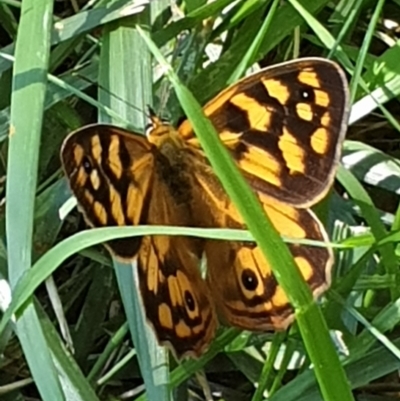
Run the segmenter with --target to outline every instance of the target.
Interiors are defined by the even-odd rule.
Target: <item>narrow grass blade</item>
[[[217,139],[218,135],[211,123],[204,115],[199,104],[190,92],[181,84],[179,80],[149,37],[138,26],[137,28],[155,57],[165,70],[175,90],[182,107],[190,120],[201,144],[224,188],[238,209],[264,255],[274,269],[275,276],[295,308],[297,320],[306,348],[313,363],[315,372],[322,392],[326,400],[333,401],[353,400],[345,375],[330,338],[326,324],[318,307],[313,300],[309,289],[306,285],[286,246],[281,239],[243,178],[237,170],[236,166],[221,143]],[[314,336],[318,332],[318,339]]]
[[[144,127],[146,122],[145,112],[147,105],[152,103],[152,70],[150,53],[132,25],[128,24],[121,24],[117,27],[112,27],[104,38],[100,63],[100,87],[108,89],[109,93],[100,89],[101,100],[129,121],[136,123],[135,125]],[[136,262],[132,261],[132,265],[123,265],[114,261],[115,270],[129,325],[146,389],[146,393],[151,400],[169,400],[170,393],[169,388],[168,354],[164,348],[158,346],[154,333],[150,330],[145,317],[140,296]],[[149,27],[150,21],[150,14],[149,10],[137,17],[137,22]],[[110,121],[106,116],[102,116],[102,120]]]
[[[8,162],[6,226],[8,249],[8,263],[10,284],[13,288],[24,273],[31,268],[32,238],[39,148],[47,79],[47,71],[50,47],[51,22],[53,7],[53,0],[36,1],[32,0],[24,0],[22,4],[21,16],[16,47],[11,104],[10,131]],[[40,321],[32,302],[29,302],[16,323],[18,336],[33,377],[43,399],[48,401],[63,400],[64,396]]]

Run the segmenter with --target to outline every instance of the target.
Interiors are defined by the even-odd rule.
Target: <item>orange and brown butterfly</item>
[[[301,240],[306,239],[327,242],[329,237],[321,223],[309,208],[324,196],[331,186],[340,155],[348,118],[348,90],[345,75],[334,62],[317,58],[305,58],[266,68],[241,80],[223,91],[205,106],[204,110],[244,176],[257,195],[264,209],[281,235]],[[152,114],[151,125],[146,137],[114,126],[97,124],[82,128],[72,133],[65,139],[61,152],[62,163],[72,191],[88,224],[93,227],[135,225],[165,225],[195,227],[246,228],[241,217],[214,174],[188,121],[184,122],[176,129]],[[169,345],[177,356],[198,356],[205,351],[214,337],[218,322],[249,330],[283,330],[293,321],[293,311],[284,292],[277,282],[268,263],[255,243],[213,240],[179,236],[154,235],[137,238],[117,239],[105,244],[115,258],[125,261],[137,260],[141,294],[147,319],[153,327],[160,343]],[[291,244],[289,248],[304,278],[316,298],[330,285],[333,256],[331,248]],[[201,279],[199,264],[204,255],[207,262],[206,280]]]

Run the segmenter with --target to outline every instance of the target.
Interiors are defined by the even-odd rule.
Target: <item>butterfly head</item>
[[[182,138],[168,120],[166,120],[156,115],[152,108],[149,107],[149,122],[146,127],[146,136],[149,142],[156,146],[160,152],[169,158],[177,151],[175,150],[181,149],[184,145]]]

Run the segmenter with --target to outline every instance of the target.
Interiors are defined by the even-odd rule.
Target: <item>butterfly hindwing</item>
[[[217,310],[223,322],[246,330],[273,330],[286,328],[293,320],[293,310],[286,295],[274,276],[271,267],[264,257],[259,247],[254,242],[247,242],[208,240],[205,246],[207,265],[207,281]],[[198,206],[196,225],[203,227],[245,228],[243,220],[233,204],[223,190],[217,179],[207,164],[201,162],[201,158],[195,155],[189,164],[196,170],[195,182],[191,189],[194,191],[193,198],[203,197],[203,206]],[[294,240],[312,240],[327,243],[328,238],[324,228],[313,212],[306,209],[297,209],[290,205],[273,200],[259,192],[259,199],[266,213],[279,233]],[[333,255],[327,244],[323,247],[300,245],[293,243],[288,246],[301,273],[315,296],[321,294],[330,284]]]
[[[278,283],[268,262],[264,257],[259,247],[255,243],[226,241],[219,244],[211,240],[207,245],[208,277],[209,286],[215,290],[214,302],[223,321],[240,328],[250,330],[284,330],[294,319],[293,309],[286,294]],[[314,296],[321,294],[329,286],[332,261],[332,256],[330,251],[323,247],[315,248],[310,246],[289,244],[289,248],[301,273],[313,292]],[[312,215],[303,210],[300,215],[315,225],[319,225]],[[317,241],[324,241],[324,230],[315,231]],[[227,271],[225,282],[221,284],[219,270]],[[280,211],[271,214],[269,209],[268,214],[274,224]]]
[[[217,321],[209,288],[201,277],[198,268],[199,256],[190,250],[196,251],[195,241],[180,237],[158,236],[144,237],[138,258],[140,288],[147,319],[153,327],[160,343],[171,347],[177,357],[188,356],[194,356],[199,357],[209,345],[215,334]]]

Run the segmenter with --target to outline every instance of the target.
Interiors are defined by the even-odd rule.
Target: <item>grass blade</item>
[[[50,46],[51,25],[53,6],[53,0],[36,1],[32,0],[24,0],[22,4],[21,17],[16,45],[16,56],[14,68],[10,118],[10,140],[8,158],[6,228],[7,234],[9,279],[13,289],[20,278],[31,266],[32,240],[37,174],[40,138],[45,97]],[[33,303],[29,302],[16,323],[17,333],[36,384],[44,400],[63,400],[64,396],[41,324]]]
[[[313,300],[309,289],[302,278],[287,248],[266,215],[245,181],[238,171],[236,166],[221,143],[217,140],[218,136],[210,121],[205,117],[199,104],[190,92],[180,83],[178,78],[149,37],[138,27],[139,31],[157,60],[165,70],[175,90],[180,103],[191,122],[201,144],[215,172],[220,179],[224,188],[238,209],[264,255],[274,269],[275,276],[295,308],[297,320],[303,339],[311,360],[315,367],[315,372],[322,392],[326,400],[353,400],[345,375],[330,338],[326,324],[318,307]],[[313,335],[314,329],[318,334],[318,342]]]

